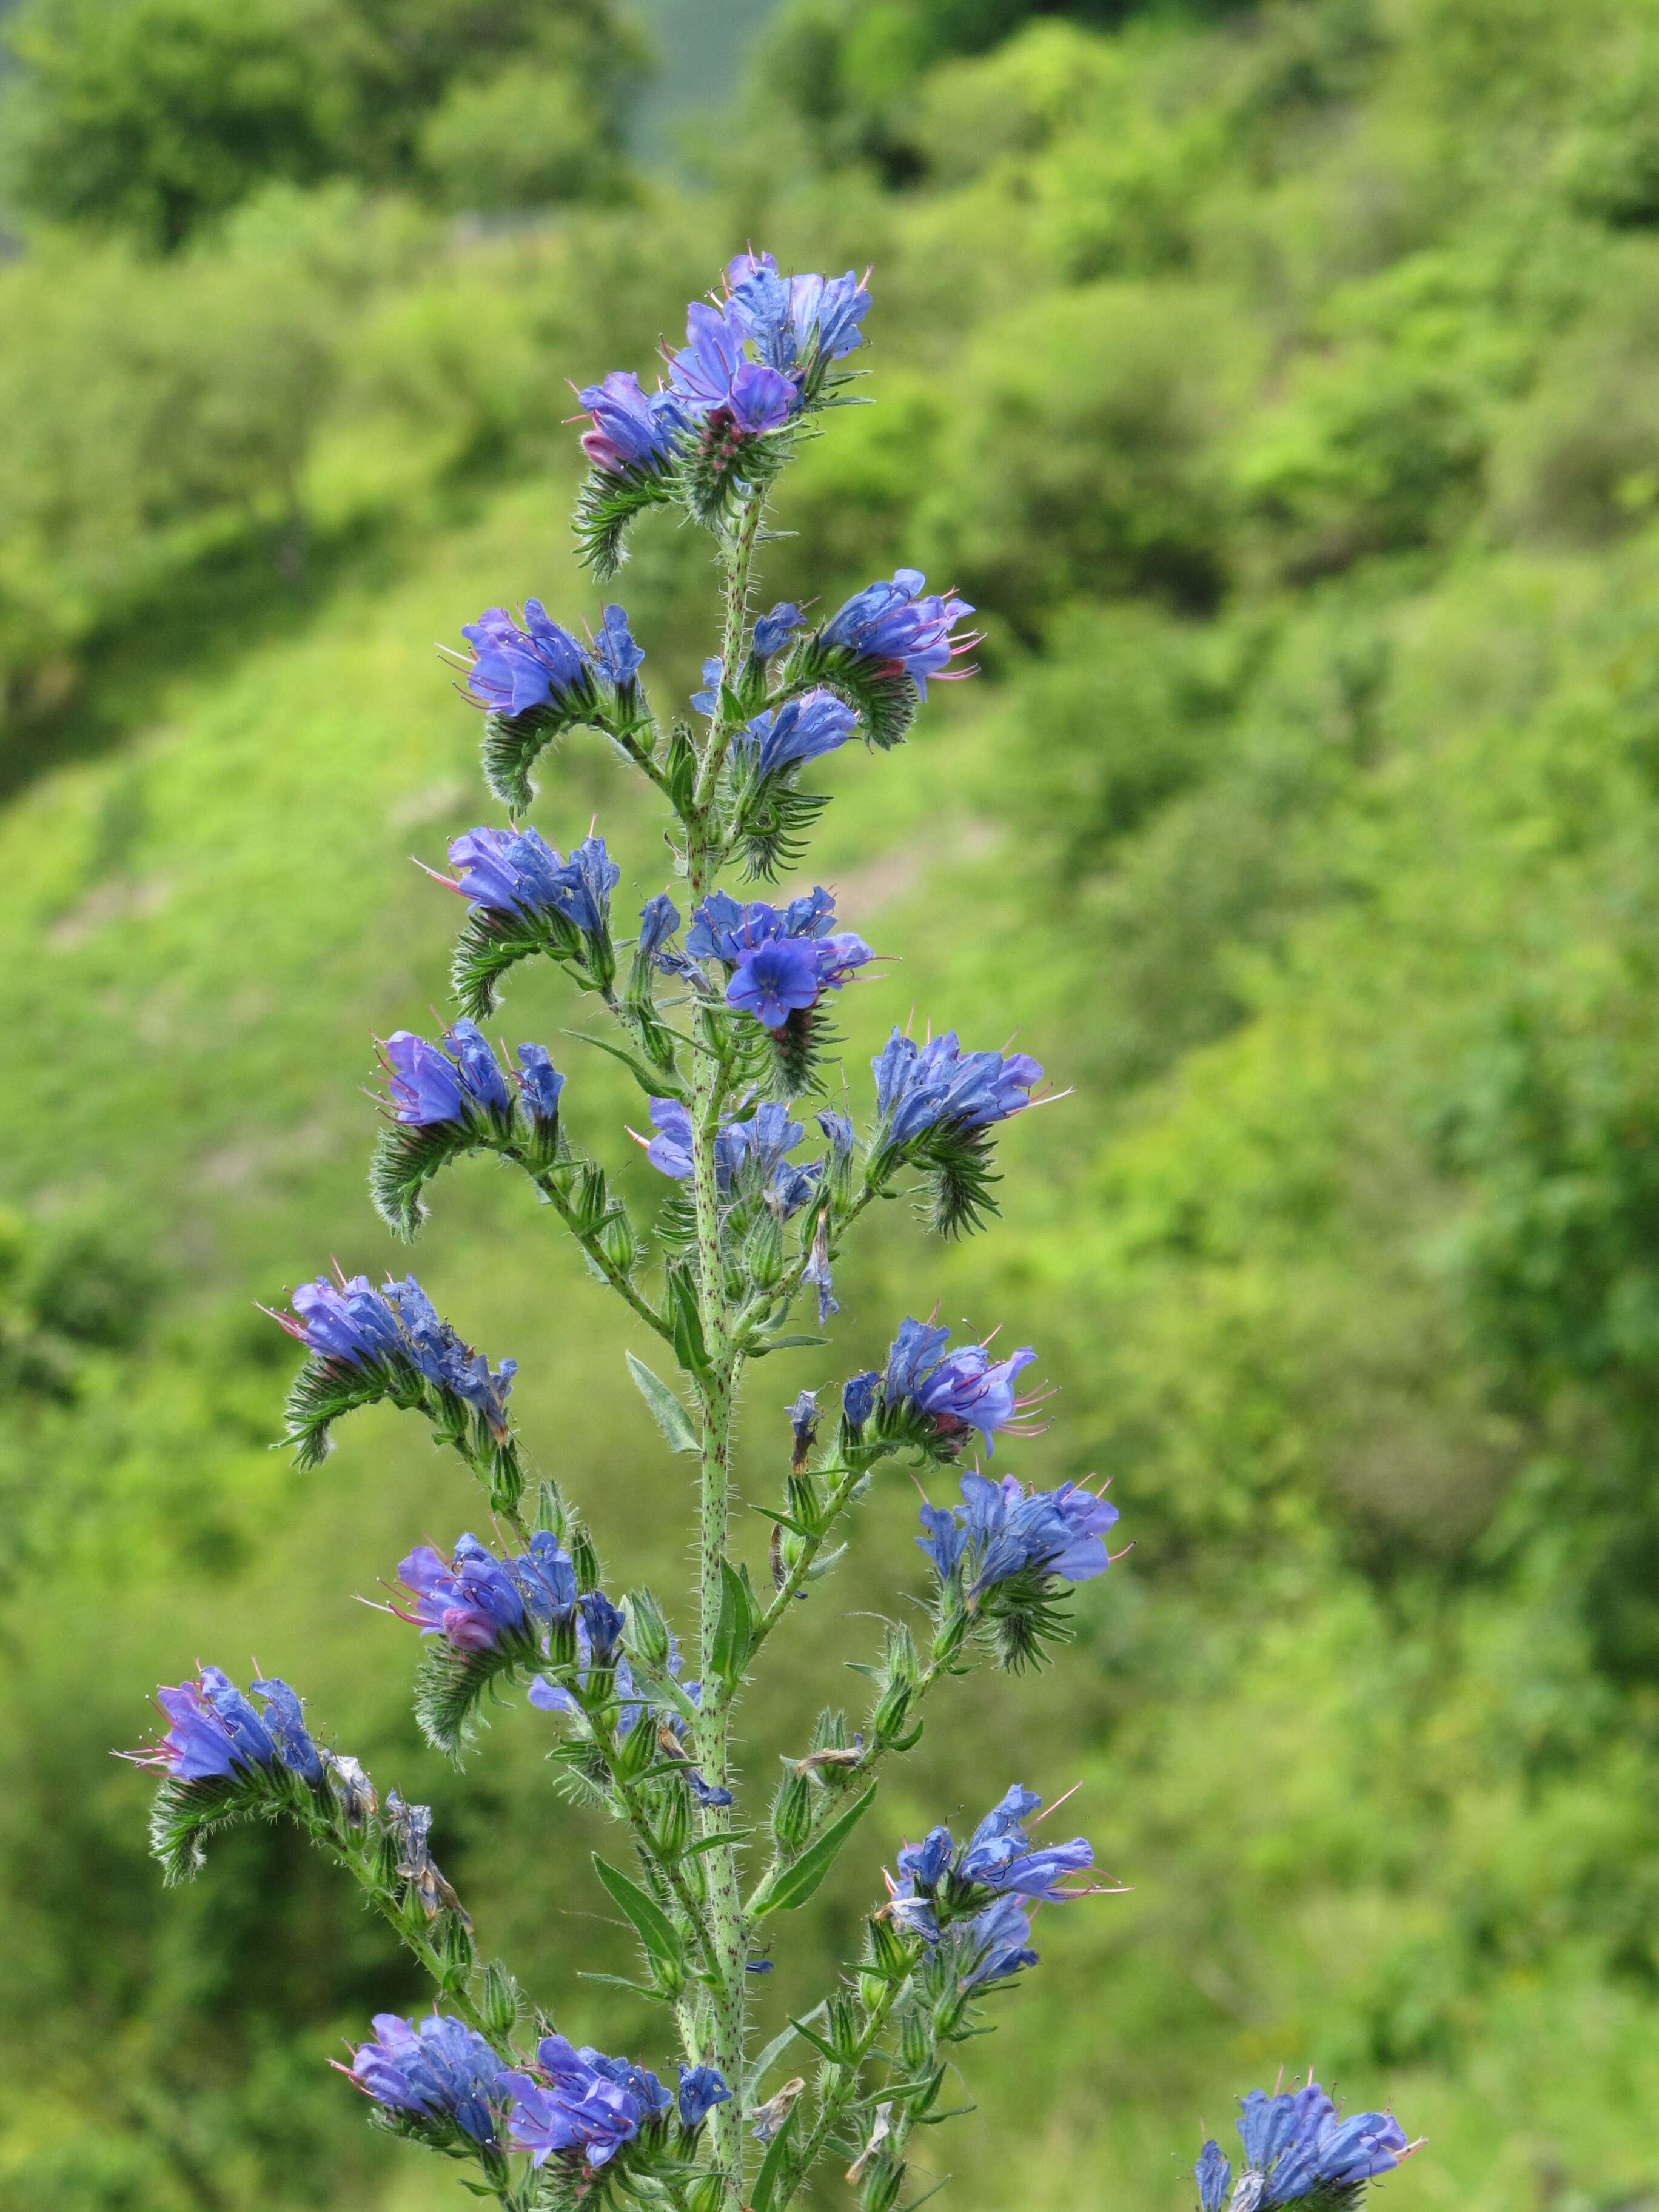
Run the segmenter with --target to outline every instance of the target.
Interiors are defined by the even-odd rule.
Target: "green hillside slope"
[[[356,1424],[315,1474],[269,1450],[290,1361],[255,1310],[331,1254],[349,1269],[398,1256],[367,1202],[371,1032],[418,1025],[458,915],[410,860],[492,814],[473,773],[477,724],[431,652],[483,606],[533,593],[595,616],[563,520],[572,481],[559,379],[646,366],[649,336],[732,240],[807,264],[877,263],[866,360],[875,406],[839,417],[799,466],[766,582],[829,599],[905,556],[983,607],[988,635],[974,684],[945,692],[902,752],[837,757],[821,853],[849,925],[903,959],[845,995],[846,1066],[856,1091],[890,1022],[916,1017],[999,1045],[1014,1026],[1071,1096],[1002,1147],[1006,1224],[981,1249],[878,1222],[841,1279],[834,1356],[807,1352],[750,1375],[751,1492],[802,1387],[878,1358],[895,1323],[939,1308],[1011,1333],[1065,1393],[1053,1436],[1012,1448],[1022,1474],[1111,1478],[1135,1551],[1081,1597],[1077,1646],[1051,1674],[956,1705],[888,1786],[879,1836],[849,1854],[794,1948],[781,1943],[766,2002],[807,2002],[903,1834],[1018,1777],[1047,1794],[1079,1778],[1098,1860],[1130,1886],[1037,1926],[1042,1964],[972,2051],[975,2116],[941,2131],[935,2164],[963,2207],[1186,2206],[1198,2119],[1262,2078],[1312,2063],[1352,2102],[1393,2100],[1429,2148],[1388,2185],[1389,2206],[1490,2212],[1645,2204],[1659,2191],[1659,23],[1635,0],[1565,12],[1517,0],[1308,0],[1218,25],[1045,23],[907,92],[903,185],[780,94],[700,191],[625,216],[581,216],[507,238],[273,202],[260,250],[337,284],[331,340],[345,366],[307,423],[299,496],[313,563],[300,585],[263,575],[258,539],[198,623],[145,634],[129,606],[64,628],[65,705],[16,709],[12,795],[0,817],[0,1885],[13,2000],[0,2021],[0,2201],[47,2212],[416,2207],[444,2181],[372,2137],[326,2061],[369,2012],[418,1997],[350,1902],[274,1833],[228,1843],[206,1881],[163,1895],[143,1848],[143,1790],[107,1753],[198,1655],[293,1678],[376,1775],[429,1798],[485,1951],[507,1953],[575,2039],[642,2045],[652,2031],[623,1993],[624,1933],[592,1916],[581,1821],[553,1800],[538,1722],[502,1711],[460,1782],[419,1746],[406,1709],[410,1638],[351,1601],[479,1510],[460,1478],[392,1421]],[[624,1337],[517,1185],[478,1168],[441,1194],[415,1265],[491,1359],[519,1360],[525,1432],[627,1577],[669,1583],[686,1502],[626,1383]],[[797,1623],[754,1741],[834,1695],[860,1614],[922,1584],[908,1486],[866,1508],[851,1556]],[[713,581],[687,536],[643,532],[621,587],[659,698],[684,696]],[[505,1012],[569,1067],[572,1125],[615,1158],[642,1103],[546,981],[518,985]],[[661,886],[656,849],[620,772],[581,740],[548,763],[537,819],[556,842],[595,816],[641,897]],[[246,230],[191,281],[246,282]],[[0,374],[23,388],[27,335],[0,340]]]

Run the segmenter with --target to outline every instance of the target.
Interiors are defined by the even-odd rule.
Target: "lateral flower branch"
[[[878,1056],[864,1127],[830,1097],[840,997],[875,956],[823,890],[750,896],[799,864],[825,804],[811,768],[857,736],[878,753],[902,743],[932,680],[970,673],[969,605],[902,568],[815,624],[793,604],[754,607],[769,495],[804,434],[845,404],[870,300],[866,280],[781,275],[769,254],[734,258],[652,392],[621,371],[580,391],[590,471],[574,513],[580,557],[608,581],[647,509],[674,509],[713,538],[724,588],[723,630],[686,714],[658,719],[624,609],[611,604],[586,643],[533,599],[462,626],[465,687],[482,713],[483,779],[507,818],[458,834],[435,879],[465,905],[450,974],[456,1015],[437,1040],[398,1030],[380,1044],[384,1125],[369,1170],[373,1202],[394,1233],[414,1238],[441,1171],[468,1154],[494,1154],[519,1169],[656,1346],[626,1363],[669,1449],[698,1462],[692,1652],[684,1656],[652,1590],[609,1589],[591,1534],[554,1484],[535,1482],[507,1412],[515,1364],[490,1364],[434,1309],[416,1280],[318,1276],[276,1316],[306,1355],[288,1398],[286,1437],[302,1467],[321,1461],[343,1415],[382,1401],[419,1417],[477,1473],[495,1534],[416,1546],[398,1565],[386,1609],[419,1634],[413,1709],[427,1741],[459,1760],[476,1740],[484,1706],[520,1693],[529,1726],[548,1729],[556,1787],[617,1820],[622,1843],[592,1875],[639,1937],[639,1990],[662,2007],[672,2075],[568,2042],[500,1961],[482,1963],[471,1917],[431,1853],[432,1817],[313,1734],[295,1690],[262,1677],[245,1694],[216,1667],[158,1693],[164,1729],[133,1758],[161,1776],[150,1832],[167,1880],[193,1877],[216,1832],[240,1820],[289,1819],[353,1875],[434,1981],[435,2010],[418,2022],[382,2014],[345,2069],[381,2126],[461,2162],[470,2186],[517,2212],[627,2203],[676,2212],[781,2212],[831,2158],[873,2212],[905,2195],[915,2130],[937,2125],[952,2048],[981,2032],[982,2006],[1034,1967],[1033,1914],[1099,1893],[1088,1840],[1036,1840],[1041,1799],[1016,1784],[959,1846],[943,1825],[902,1846],[842,1976],[768,2049],[750,2050],[750,1986],[777,1917],[803,1907],[872,1817],[884,1760],[916,1744],[928,1696],[974,1666],[1039,1667],[1066,1637],[1071,1591],[1106,1573],[1116,1508],[1086,1486],[1034,1490],[980,1467],[1040,1423],[1042,1395],[1019,1387],[1036,1352],[960,1342],[931,1322],[902,1321],[884,1368],[846,1378],[832,1419],[811,1389],[797,1396],[762,1587],[735,1554],[731,1471],[736,1390],[751,1361],[825,1344],[842,1243],[872,1200],[909,1191],[927,1228],[949,1239],[980,1230],[996,1212],[996,1131],[1042,1098],[1036,1060],[896,1031]],[[831,1707],[782,1760],[769,1802],[744,1810],[730,1753],[732,1713],[763,1650],[844,1552],[853,1510],[890,1461],[956,1489],[919,1516],[933,1601],[924,1626],[885,1629],[861,1723]],[[663,1188],[648,1233],[565,1123],[566,1077],[534,1041],[505,1066],[483,1030],[522,963],[550,960],[593,1010],[588,1038],[628,1066],[645,1099],[637,1138]],[[1386,2114],[1343,2122],[1316,2087],[1246,2104],[1241,2178],[1211,2142],[1195,2169],[1206,2212],[1311,2197],[1345,2203],[1408,2148]],[[665,803],[674,875],[619,939],[611,908],[622,872],[594,832],[562,849],[527,821],[546,749],[583,727],[608,740]]]

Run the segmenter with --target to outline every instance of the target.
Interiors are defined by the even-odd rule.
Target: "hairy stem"
[[[673,1329],[604,1254],[596,1234],[586,1233],[579,1227],[572,1207],[554,1185],[550,1175],[526,1168],[538,1188],[547,1197],[579,1245],[603,1274],[606,1281],[651,1329],[672,1344]]]
[[[691,1119],[694,1201],[700,1285],[700,1315],[709,1366],[697,1382],[702,1412],[699,1554],[701,1672],[709,1695],[696,1730],[698,1763],[705,1778],[717,1787],[726,1786],[728,1699],[714,1695],[714,1644],[720,1607],[729,1524],[729,1472],[733,1384],[736,1365],[721,1249],[715,1155],[722,1064],[711,1016],[700,1011],[696,1020],[704,1041],[716,1049],[693,1054]],[[746,1936],[732,1846],[728,1842],[707,1853],[709,1915],[715,1955],[715,1982],[711,1992],[715,2064],[729,2084],[741,2080],[744,2038]],[[727,2212],[740,2212],[744,2200],[741,2119],[734,2103],[716,2107],[711,2120],[714,2155],[724,2179]],[[712,887],[714,866],[705,823],[699,818],[689,837],[690,894],[695,908]],[[726,1834],[731,1826],[728,1808],[710,1807],[702,1813],[704,1834]]]
[[[605,1764],[629,1822],[642,1861],[663,1880],[681,1909],[696,1939],[710,1974],[719,1978],[720,1962],[708,1925],[686,1881],[683,1867],[664,1857],[658,1850],[636,1790],[619,1774],[611,1746],[590,1718],[587,1724],[589,1736]]]
[[[881,1999],[867,2018],[855,2056],[823,2101],[816,2121],[792,2164],[792,2177],[774,2199],[774,2212],[782,2212],[810,2175],[832,2134],[844,2118],[857,2094],[862,2067],[908,1982],[908,1977],[887,1984]]]
[[[744,502],[735,526],[724,548],[725,624],[721,650],[721,690],[734,684],[742,652],[747,616],[754,550],[765,500],[764,492],[751,493]],[[720,766],[730,739],[731,726],[717,709],[699,769],[694,805],[702,815],[712,803]]]

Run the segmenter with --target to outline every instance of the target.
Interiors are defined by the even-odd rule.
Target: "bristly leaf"
[[[485,716],[481,756],[485,779],[493,794],[516,816],[526,812],[535,794],[529,772],[542,750],[559,736],[585,724],[598,724],[600,710],[599,695],[590,672],[557,697],[557,703],[509,718],[492,710]]]
[[[411,1242],[427,1212],[421,1195],[426,1184],[452,1161],[481,1146],[482,1133],[465,1124],[447,1122],[426,1125],[391,1124],[383,1128],[369,1165],[369,1188],[374,1208],[395,1235]]]
[[[676,1977],[684,1975],[684,1951],[679,1935],[665,1912],[646,1891],[598,1856],[592,1854],[592,1863],[600,1881],[609,1894],[632,1923],[653,1964],[668,1969]]]
[[[701,1452],[701,1443],[680,1401],[668,1387],[629,1350],[624,1355],[631,1377],[672,1452],[695,1455]]]
[[[749,435],[738,431],[730,416],[715,415],[692,429],[680,441],[678,459],[680,494],[691,517],[707,529],[717,530],[740,499],[772,484],[790,459],[796,444],[793,426]]]
[[[451,958],[451,989],[466,1017],[481,1022],[499,1007],[501,980],[516,963],[540,953],[569,958],[572,948],[559,943],[538,919],[506,915],[476,906],[469,911]]]
[[[294,1378],[286,1400],[283,1441],[295,1448],[295,1466],[302,1472],[319,1467],[333,1447],[331,1424],[348,1413],[388,1398],[405,1411],[422,1403],[421,1378],[412,1366],[402,1370],[386,1364],[326,1360],[310,1356]]]
[[[710,1664],[718,1679],[731,1684],[739,1679],[746,1664],[755,1633],[755,1610],[746,1580],[723,1558],[720,1562],[721,1595],[710,1653]]]
[[[672,470],[658,474],[635,468],[615,472],[592,470],[578,493],[573,523],[579,558],[601,584],[611,580],[627,557],[626,535],[631,523],[651,507],[672,502],[678,490]]]
[[[777,1911],[798,1909],[813,1896],[877,1793],[878,1784],[872,1783],[858,1799],[824,1829],[800,1856],[780,1871],[757,1901],[752,1916],[757,1920]]]
[[[899,663],[875,663],[843,647],[826,647],[819,632],[797,644],[786,666],[781,696],[793,696],[821,685],[831,690],[858,713],[869,742],[881,750],[890,750],[902,741],[915,717],[920,700],[915,683]]]
[[[733,829],[745,875],[750,881],[773,881],[783,872],[794,866],[805,854],[808,833],[829,802],[827,795],[799,789],[785,776],[772,776],[754,789],[738,813]]]
[[[459,1651],[441,1636],[427,1640],[416,1674],[413,1698],[416,1717],[427,1742],[456,1759],[476,1736],[480,1704],[494,1686],[511,1680],[520,1672],[534,1673],[540,1657],[533,1638],[502,1639],[489,1650],[473,1652]]]
[[[279,1763],[270,1766],[238,1769],[229,1778],[189,1783],[167,1778],[157,1790],[149,1820],[150,1850],[162,1867],[164,1881],[169,1887],[193,1879],[204,1863],[204,1842],[212,1835],[237,1823],[255,1819],[273,1820],[289,1813],[311,1826],[316,1816],[315,1800],[303,1782]]]

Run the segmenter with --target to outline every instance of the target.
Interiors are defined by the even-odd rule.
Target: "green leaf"
[[[721,1597],[710,1655],[713,1671],[723,1682],[735,1682],[742,1674],[753,1641],[754,1617],[750,1593],[744,1581],[723,1558],[720,1563]]]
[[[838,2065],[844,2063],[833,2046],[803,2022],[792,2018],[792,2026],[819,2054],[831,2063]]]
[[[614,1042],[589,1033],[567,1030],[562,1033],[576,1040],[587,1042],[623,1063],[633,1074],[647,1098],[667,1097],[684,1103],[686,1097],[684,1083],[675,1073],[652,1066],[637,1054]]]
[[[689,1842],[679,1854],[680,1858],[690,1857],[718,1848],[725,1844],[734,1844],[747,1838],[755,1832],[752,1829],[737,1828],[709,1834]]]
[[[795,2027],[793,2021],[770,2041],[757,2057],[745,2071],[743,2081],[743,2103],[746,2111],[769,2070],[795,2039]]]
[[[799,2102],[791,2107],[769,2147],[756,2180],[750,2203],[750,2212],[769,2212],[787,2154],[799,2106]]]
[[[820,1346],[830,1343],[832,1340],[823,1335],[805,1334],[793,1334],[769,1339],[752,1339],[745,1347],[749,1357],[761,1358],[770,1352],[789,1349]]]
[[[776,1911],[798,1909],[815,1893],[854,1830],[874,1799],[878,1784],[872,1783],[862,1796],[822,1832],[797,1859],[781,1871],[753,1909],[753,1917],[757,1920]]]
[[[669,1269],[669,1318],[676,1356],[682,1368],[696,1377],[705,1377],[711,1372],[696,1285],[689,1269],[680,1265]]]
[[[594,1853],[592,1862],[603,1886],[635,1928],[650,1955],[684,1972],[684,1959],[680,1936],[671,1921],[648,1893]]]
[[[655,1420],[672,1452],[678,1454],[698,1455],[702,1446],[683,1405],[672,1391],[630,1350],[624,1354],[631,1377]]]

